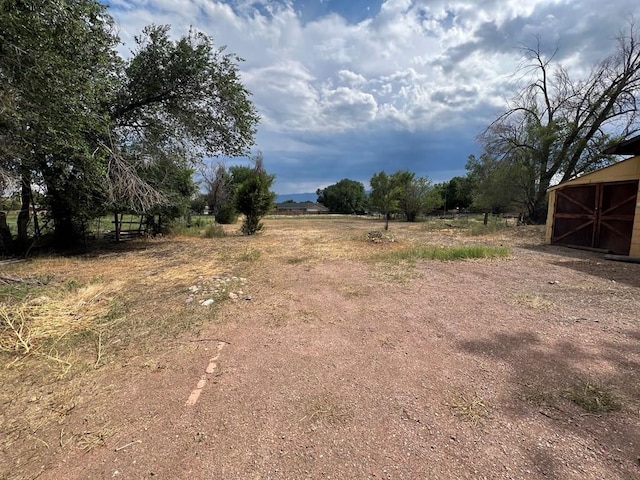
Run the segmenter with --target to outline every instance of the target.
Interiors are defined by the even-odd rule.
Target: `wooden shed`
[[[640,197],[639,193],[640,173],[640,136],[636,136],[606,151],[606,153],[626,155],[630,154],[635,156],[612,165],[555,186],[549,190],[549,202],[546,229],[546,243],[602,249],[614,254],[640,257]]]

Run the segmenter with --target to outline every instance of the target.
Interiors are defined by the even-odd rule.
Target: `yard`
[[[431,220],[420,224],[394,223],[383,234],[381,220],[317,216],[267,219],[262,234],[248,238],[232,234],[239,226],[224,227],[230,235],[216,239],[184,235],[129,242],[79,256],[38,258],[22,263],[0,264],[0,379],[0,479],[85,479],[122,478],[247,479],[388,478],[621,479],[640,478],[640,265],[605,261],[599,254],[542,245],[543,231],[537,227],[486,228],[471,221]]]

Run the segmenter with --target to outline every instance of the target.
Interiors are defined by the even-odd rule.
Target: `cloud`
[[[521,46],[540,44],[544,53],[553,54],[577,75],[585,74],[593,64],[615,50],[614,37],[632,12],[640,17],[640,7],[625,0],[608,0],[604,16],[601,2],[594,0],[489,0],[482,2],[467,0],[373,0],[314,2],[294,0],[111,0],[111,11],[120,26],[121,37],[130,49],[133,38],[147,23],[172,24],[174,37],[185,34],[191,25],[212,36],[216,42],[245,59],[241,66],[241,75],[262,118],[257,139],[268,169],[277,174],[276,189],[283,194],[309,189],[315,180],[324,186],[344,178],[366,179],[379,170],[395,171],[399,166],[440,180],[444,172],[463,172],[468,153],[478,153],[474,138],[505,106],[505,100],[515,92],[517,78],[513,75],[521,62]]]

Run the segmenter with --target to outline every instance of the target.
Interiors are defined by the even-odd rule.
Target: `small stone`
[[[186,299],[185,303],[187,303],[188,304],[193,302],[194,300],[195,299],[191,296],[190,296]]]
[[[236,293],[232,292],[228,294],[228,298],[233,300],[237,300],[238,299],[238,295]]]
[[[193,293],[195,293],[199,291],[199,287],[195,285],[191,286],[190,286],[188,290]]]
[[[250,301],[252,299],[251,296],[247,295],[244,299],[246,301]]]
[[[205,307],[211,306],[214,302],[214,300],[210,298],[202,302],[201,305]]]

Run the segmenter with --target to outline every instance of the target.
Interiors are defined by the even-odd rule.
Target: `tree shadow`
[[[546,431],[551,431],[565,439],[579,439],[574,448],[586,447],[588,455],[596,455],[599,463],[611,472],[611,478],[640,478],[640,468],[637,447],[640,443],[640,433],[637,428],[637,416],[640,406],[640,360],[638,356],[639,329],[622,332],[621,341],[606,341],[598,344],[598,352],[566,339],[552,344],[530,331],[497,334],[483,339],[462,341],[457,344],[463,352],[491,359],[509,365],[508,394],[500,410],[515,421],[519,419],[528,425],[537,424]],[[532,437],[524,448],[530,460],[543,476],[560,479],[567,464],[552,447],[548,448]],[[579,396],[594,393],[612,395],[618,408],[606,409],[603,402],[601,410],[590,410],[579,402]],[[589,365],[606,365],[606,374],[595,374]],[[579,462],[577,456],[569,461]]]
[[[640,287],[640,264],[614,261],[605,259],[602,253],[588,251],[553,245],[548,245],[532,245],[522,246],[523,249],[535,252],[555,255],[565,258],[562,260],[556,260],[548,262],[552,265],[568,268],[585,274],[599,277],[608,280],[613,281],[634,287]]]

